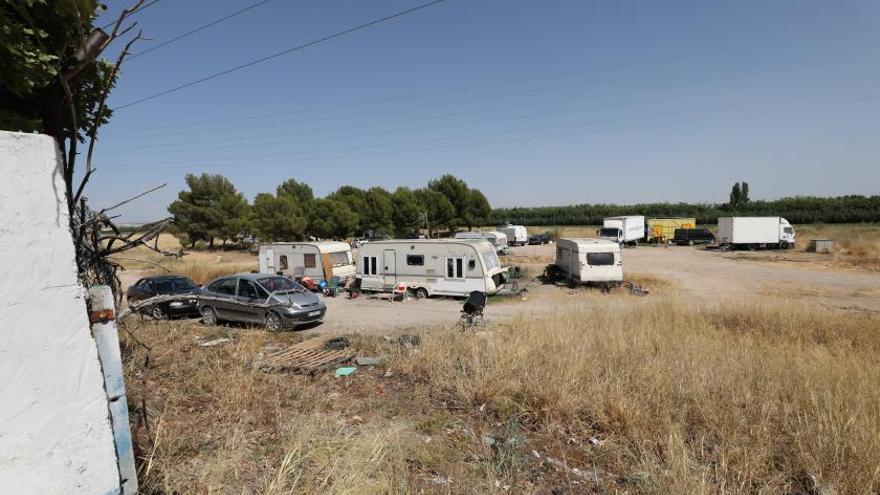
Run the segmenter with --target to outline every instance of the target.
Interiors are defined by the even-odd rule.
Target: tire
[[[211,307],[204,307],[201,312],[202,316],[202,320],[205,325],[213,325],[211,326],[217,325],[218,321],[217,315],[215,310]]]
[[[267,312],[266,318],[265,325],[270,332],[280,332],[283,328],[283,322],[281,318],[277,313],[273,312]]]
[[[415,295],[416,299],[427,299],[429,296],[427,289],[423,288],[424,287],[420,287],[415,290]]]
[[[150,313],[151,317],[157,320],[164,320],[168,318],[168,316],[165,312],[159,305],[156,305],[151,308]]]

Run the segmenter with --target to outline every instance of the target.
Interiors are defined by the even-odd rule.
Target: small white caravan
[[[324,280],[328,281],[334,276],[344,279],[356,276],[356,268],[352,256],[351,246],[343,242],[325,241],[323,242],[282,242],[261,244],[259,251],[259,271],[262,273],[291,276],[295,278],[306,276],[316,281]]]
[[[623,265],[620,246],[617,242],[603,239],[583,238],[585,239],[558,239],[556,253],[556,266],[561,269],[566,279],[577,283],[590,284],[606,284],[623,282]]]
[[[495,248],[497,253],[501,254],[506,252],[508,247],[508,239],[506,234],[498,231],[488,231],[484,232],[471,231],[467,232],[459,232],[455,234],[454,239],[472,239],[485,240],[491,243]]]
[[[485,240],[428,239],[394,240],[372,242],[364,245],[358,250],[357,273],[361,281],[361,289],[365,291],[391,292],[399,283],[416,290],[420,296],[444,295],[449,296],[466,296],[474,290],[494,294],[505,285],[507,268],[502,268],[494,247]]]
[[[509,225],[498,227],[498,231],[506,235],[510,246],[523,245],[528,244],[528,232],[525,226],[519,225]]]

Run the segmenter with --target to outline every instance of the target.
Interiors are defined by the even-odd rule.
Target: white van
[[[488,231],[484,232],[471,231],[467,232],[459,232],[455,234],[454,239],[472,239],[485,240],[491,243],[495,248],[497,253],[502,254],[506,252],[508,247],[508,239],[505,233],[497,231]]]
[[[358,252],[357,274],[361,281],[361,289],[365,291],[390,292],[399,284],[404,284],[424,297],[436,295],[455,296],[466,296],[474,290],[494,294],[505,285],[507,268],[502,268],[494,247],[485,240],[425,239],[409,240],[394,240],[373,242],[363,245]]]
[[[557,242],[556,259],[555,265],[561,269],[566,279],[577,283],[588,284],[603,284],[620,283],[623,279],[623,265],[620,246],[617,242],[601,239],[587,238],[583,239],[561,239]]]
[[[510,246],[523,245],[528,244],[528,232],[525,226],[519,225],[509,225],[498,227],[498,231],[506,235]]]
[[[291,276],[297,278],[305,276],[317,281],[324,280],[329,281],[334,275],[342,280],[356,276],[356,268],[352,256],[351,246],[343,242],[325,241],[323,242],[282,242],[261,244],[259,250],[259,269],[260,273]]]

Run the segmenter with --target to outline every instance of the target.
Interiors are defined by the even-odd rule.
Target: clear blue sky
[[[880,185],[880,2],[873,0],[835,2],[802,0],[720,2],[690,1],[561,1],[449,0],[439,5],[158,98],[120,110],[104,130],[95,160],[98,171],[87,193],[96,206],[105,206],[166,181],[168,187],[123,209],[122,223],[162,218],[189,173],[224,173],[249,199],[291,177],[308,183],[322,196],[345,184],[418,187],[443,173],[453,173],[483,191],[494,206],[661,201],[723,201],[734,181],[749,181],[753,198],[805,195],[879,194]],[[418,0],[370,1],[356,0],[271,1],[226,22],[128,62],[110,105],[119,105],[418,4]],[[149,41],[136,45],[142,50],[242,8],[257,0],[162,1],[135,16]]]

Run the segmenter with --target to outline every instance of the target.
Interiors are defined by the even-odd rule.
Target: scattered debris
[[[449,485],[453,483],[452,478],[446,477],[439,475],[433,475],[424,479],[432,484],[443,485]]]
[[[397,340],[399,344],[410,347],[417,347],[420,345],[421,339],[419,335],[409,334],[401,334]]]
[[[383,375],[383,377],[391,377],[393,374],[391,368],[387,369]]]
[[[487,435],[483,435],[481,438],[482,443],[487,447],[491,447],[495,445],[496,441],[494,437]]]
[[[569,472],[574,475],[580,478],[587,478],[588,474],[582,470],[576,468],[572,468],[568,466],[565,462],[559,460],[552,457],[547,457],[546,460],[552,465],[564,471]]]
[[[335,372],[335,376],[340,377],[348,376],[354,373],[357,369],[356,367],[339,367],[341,368],[337,368]]]
[[[348,340],[343,337],[331,338],[313,338],[268,354],[255,360],[254,366],[265,371],[286,371],[311,373],[347,362],[353,358],[354,352],[347,348]],[[338,349],[327,349],[328,344],[333,341],[332,347],[341,347]],[[347,345],[342,347],[343,342]]]
[[[624,285],[631,295],[635,295],[641,297],[648,295],[650,292],[650,290],[639,285],[630,282],[626,282]]]
[[[383,361],[383,357],[377,357],[359,356],[355,358],[356,365],[361,366],[374,366],[379,364]]]
[[[231,341],[231,339],[229,338],[218,338],[213,340],[202,343],[199,344],[200,347],[212,347],[221,344],[226,343]]]
[[[324,348],[328,350],[341,350],[350,347],[350,341],[345,337],[337,337],[327,340],[324,344]]]
[[[532,454],[536,459],[540,459],[541,457],[541,456],[537,450],[532,450]]]

